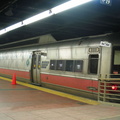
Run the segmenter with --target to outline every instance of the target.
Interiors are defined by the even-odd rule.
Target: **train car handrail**
[[[98,101],[109,102],[111,102],[120,103],[120,78],[99,78],[98,81],[99,81],[98,88]]]
[[[102,78],[104,77],[99,77],[99,80],[104,80],[109,81],[113,80],[117,81],[115,80],[120,80],[120,74],[106,74],[105,76],[107,77]],[[108,76],[109,76],[109,77],[108,78]],[[117,77],[117,78],[116,79],[116,77]]]
[[[111,81],[114,80],[120,80],[120,78],[98,78],[101,80]]]

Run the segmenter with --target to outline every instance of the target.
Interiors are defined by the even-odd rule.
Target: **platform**
[[[48,89],[43,88],[36,86],[31,85],[23,83],[21,83],[17,82],[17,85],[11,85],[11,84],[10,80],[2,77],[0,77],[0,120],[120,120],[120,107],[115,105],[115,106],[110,105],[106,104],[100,104],[96,101],[97,102],[87,99],[89,100],[80,97],[74,96],[70,100],[71,95],[62,93],[56,91],[52,94],[53,91]],[[7,81],[4,80],[9,80]],[[24,84],[22,85],[19,84]]]

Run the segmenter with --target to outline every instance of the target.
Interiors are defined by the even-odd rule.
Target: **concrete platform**
[[[66,99],[65,95],[67,95],[63,93],[63,97],[54,94],[48,93],[44,91],[40,88],[41,90],[36,90],[37,87],[33,88],[30,88],[29,84],[28,87],[17,84],[18,85],[11,85],[11,83],[7,81],[2,80],[3,78],[1,79],[0,80],[0,120],[120,120],[120,107],[116,105],[115,106],[106,104],[98,104],[93,101],[91,102],[87,102],[92,100],[82,99],[80,97],[78,100],[70,99],[68,94]],[[80,100],[80,98],[81,99],[81,103]],[[56,93],[58,92],[53,92]]]

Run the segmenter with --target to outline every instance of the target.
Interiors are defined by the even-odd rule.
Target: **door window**
[[[34,53],[33,58],[33,69],[36,69],[36,55]]]
[[[38,55],[38,69],[40,69],[40,55]]]
[[[89,55],[89,69],[88,67],[89,71],[88,70],[89,74],[97,74],[98,66],[98,55],[94,54],[96,55]]]

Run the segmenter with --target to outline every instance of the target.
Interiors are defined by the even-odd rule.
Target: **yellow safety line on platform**
[[[99,102],[92,100],[80,97],[76,96],[61,92],[49,89],[38,86],[33,85],[21,82],[17,81],[17,85],[18,84],[28,87],[39,90],[49,93],[63,97],[64,97],[74,100],[82,102],[89,104],[96,105],[101,104]],[[0,79],[1,79],[11,82],[12,80],[8,78],[2,77],[0,77]]]

